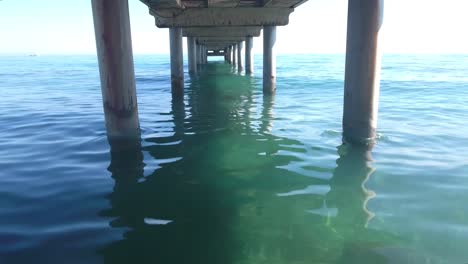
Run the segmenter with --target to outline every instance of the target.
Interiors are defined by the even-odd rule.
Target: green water
[[[184,99],[171,100],[168,56],[135,56],[135,66],[142,138],[140,146],[126,152],[111,151],[106,137],[97,64],[95,56],[18,58],[10,57],[0,59],[0,90],[4,96],[0,108],[0,199],[0,263],[62,263],[267,264],[381,264],[439,264],[468,263],[468,158],[468,133],[465,123],[468,119],[467,56],[385,56],[383,61],[378,140],[376,146],[360,147],[343,144],[341,134],[344,55],[295,55],[278,57],[277,96],[264,96],[262,92],[261,57],[257,56],[254,76],[246,76],[222,62],[211,62],[203,67],[198,75],[186,76]]]
[[[367,209],[367,203],[375,194],[364,186],[372,174],[371,147],[354,147],[343,145],[336,148],[336,168],[326,168],[307,166],[303,169],[318,173],[319,177],[312,177],[289,170],[288,166],[307,154],[306,146],[301,141],[273,135],[275,96],[262,96],[260,117],[252,118],[253,99],[252,78],[234,75],[229,65],[216,64],[205,66],[200,77],[191,83],[188,94],[188,108],[183,101],[173,100],[170,116],[174,123],[174,134],[147,140],[153,143],[142,149],[159,161],[161,167],[143,179],[143,155],[139,150],[134,153],[114,153],[110,168],[116,187],[110,198],[112,208],[103,212],[104,216],[117,218],[110,225],[131,228],[123,240],[106,247],[102,252],[106,260],[112,263],[126,263],[130,260],[141,263],[383,263],[387,259],[378,252],[404,245],[404,239],[390,233],[366,228],[375,215]],[[151,225],[155,219],[172,221],[167,224]],[[319,175],[330,175],[321,180]]]

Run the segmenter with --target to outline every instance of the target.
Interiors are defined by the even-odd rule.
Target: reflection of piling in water
[[[327,198],[327,205],[338,208],[337,217],[338,225],[344,229],[351,230],[347,226],[353,225],[361,229],[367,226],[369,221],[374,217],[374,214],[368,210],[367,205],[368,201],[374,197],[375,193],[367,189],[365,185],[374,171],[371,164],[372,160],[371,152],[372,146],[361,146],[345,144],[339,147],[338,150],[340,156],[336,162],[337,166],[330,181],[331,190]]]
[[[184,134],[184,130],[185,110],[185,106],[183,98],[173,98],[171,106],[173,119],[174,128],[174,132],[176,136],[180,136]]]
[[[112,193],[109,197],[111,204],[116,204],[120,205],[109,210],[104,210],[101,214],[108,217],[116,217],[111,221],[111,226],[134,226],[141,223],[142,219],[132,208],[135,202],[136,194],[138,190],[138,183],[141,178],[143,178],[144,168],[142,149],[141,151],[141,145],[132,148],[128,148],[122,151],[118,150],[111,151],[111,162],[108,169],[110,171],[115,182],[114,188]]]
[[[272,132],[274,116],[274,110],[273,112],[274,104],[274,95],[264,95],[263,98],[262,112],[261,119],[261,127],[260,132],[265,134],[266,133],[270,134]]]

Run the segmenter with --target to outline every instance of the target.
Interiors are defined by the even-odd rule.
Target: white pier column
[[[182,37],[182,29],[178,27],[173,27],[169,29],[170,35],[170,53],[171,75],[171,82],[172,92],[173,96],[183,96],[184,84],[184,73],[183,60]]]
[[[92,7],[99,68],[106,126],[109,142],[116,140],[139,139],[140,135],[138,111],[133,57],[128,2],[127,0],[92,0]]]
[[[348,5],[348,22],[346,63],[344,97],[343,134],[345,141],[359,143],[368,143],[374,141],[376,137],[377,120],[378,112],[378,104],[380,88],[380,66],[381,56],[379,50],[379,39],[383,18],[384,0],[349,0]]]
[[[276,54],[275,50],[276,34],[276,26],[264,26],[263,31],[264,42],[263,45],[263,90],[265,94],[270,94],[275,93],[276,87]]]
[[[197,68],[196,45],[195,38],[193,37],[187,37],[188,58],[188,63],[189,73],[195,73],[197,72]]]
[[[253,55],[252,51],[253,45],[253,37],[249,36],[246,39],[245,44],[246,42],[245,57],[245,68],[246,74],[252,74],[253,72]]]
[[[243,69],[242,56],[243,42],[239,42],[238,47],[237,56],[238,70],[240,73]]]
[[[236,53],[237,49],[237,44],[234,44],[233,47],[233,59],[232,63],[233,62],[232,64],[235,66],[237,65],[236,60],[236,58],[237,54],[236,56],[237,51]]]

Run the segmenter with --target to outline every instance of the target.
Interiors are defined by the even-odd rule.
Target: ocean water
[[[167,56],[134,56],[142,138],[141,149],[112,154],[106,137],[96,56],[56,56],[24,57],[4,56],[0,60],[0,263],[191,263],[210,264],[395,263],[468,263],[468,55],[385,55],[383,59],[378,142],[372,149],[342,144],[341,130],[344,66],[344,55],[278,55],[277,94],[273,97],[262,95],[261,56],[255,58],[255,74],[248,77],[220,61],[214,61],[202,67],[198,76],[186,75],[184,101],[171,101],[169,61]]]

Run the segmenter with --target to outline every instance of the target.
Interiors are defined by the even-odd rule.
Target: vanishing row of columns
[[[174,27],[169,29],[170,33],[170,47],[171,69],[171,82],[173,95],[178,96],[183,95],[184,83],[182,37],[182,29]],[[276,42],[276,26],[264,26],[264,44],[263,48],[264,52],[263,63],[263,76],[264,82],[263,89],[265,93],[270,94],[274,93],[276,88],[276,56],[274,47]],[[197,73],[198,69],[197,65],[207,63],[208,49],[203,45],[197,44],[196,37],[187,37],[188,63],[189,73]],[[243,47],[243,41],[233,45],[230,45],[224,49],[224,58],[226,62],[237,66],[238,71],[241,72],[244,68],[242,57]],[[246,45],[245,54],[245,68],[246,74],[252,74],[254,65],[253,60],[253,37],[247,36],[245,41]]]
[[[119,140],[139,139],[140,133],[130,26],[128,0],[92,0],[93,15],[104,110],[109,141]],[[348,0],[348,31],[347,35],[343,119],[343,137],[347,142],[366,143],[375,139],[376,135],[379,89],[380,91],[380,67],[379,38],[383,17],[383,6],[384,0]],[[266,94],[274,93],[276,84],[276,60],[275,56],[276,26],[264,26],[263,35],[264,39],[263,48],[263,89]],[[173,95],[177,97],[183,95],[184,74],[183,69],[182,32],[181,28],[170,28],[171,80]],[[197,66],[195,61],[206,62],[206,47],[196,44],[194,38],[189,38],[189,70],[195,72]],[[241,49],[243,44],[231,46],[227,49],[238,57],[232,55],[232,64],[238,62],[238,68],[242,68]],[[245,63],[247,71],[252,71],[252,38],[246,38],[246,58]]]

